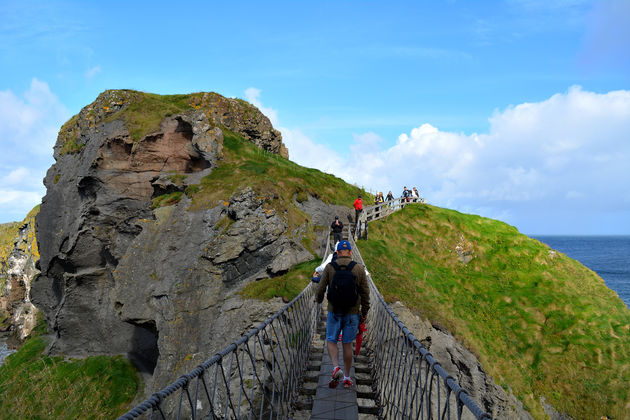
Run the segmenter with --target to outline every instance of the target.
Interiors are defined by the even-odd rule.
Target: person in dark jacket
[[[352,343],[355,339],[358,331],[359,322],[364,322],[370,307],[370,293],[365,268],[360,264],[356,263],[351,271],[356,284],[358,295],[356,302],[345,312],[341,311],[328,302],[328,311],[326,336],[328,353],[334,366],[329,387],[335,388],[343,376],[343,387],[348,388],[353,387],[353,381],[350,375],[352,364]],[[322,303],[326,291],[331,285],[336,272],[333,264],[328,264],[324,270],[315,297],[316,303]],[[338,257],[336,263],[340,269],[347,268],[352,261],[352,249],[348,241],[341,241],[337,247]],[[343,371],[339,365],[337,342],[341,332],[344,366]]]
[[[333,237],[334,241],[335,244],[343,240],[342,234],[343,230],[343,223],[340,221],[338,216],[335,216],[335,219],[331,225],[331,229],[333,233]]]
[[[403,190],[402,197],[406,203],[410,201],[411,191],[406,188],[406,185]]]

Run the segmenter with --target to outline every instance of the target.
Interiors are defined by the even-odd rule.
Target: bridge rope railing
[[[370,288],[370,309],[367,319],[367,331],[368,339],[366,343],[371,355],[372,363],[372,377],[379,407],[379,417],[386,419],[473,419],[491,419],[490,415],[483,411],[457,382],[453,376],[449,375],[433,356],[407,328],[386,303],[373,281],[370,274],[368,277]],[[350,237],[354,260],[365,265],[354,239]]]
[[[322,305],[314,303],[315,287],[310,283],[300,294],[275,314],[215,355],[123,415],[118,419],[134,419],[140,417],[154,419],[264,419],[284,419],[289,418],[307,362]]]

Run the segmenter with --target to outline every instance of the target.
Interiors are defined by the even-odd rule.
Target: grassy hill
[[[446,327],[479,357],[488,373],[504,388],[510,387],[536,419],[547,419],[540,402],[542,396],[558,410],[576,419],[598,419],[602,416],[621,419],[630,417],[630,312],[616,294],[592,271],[577,262],[537,241],[519,233],[515,228],[498,221],[426,205],[412,205],[383,220],[371,223],[369,240],[359,243],[361,253],[380,291],[389,303],[398,299],[433,322]]]

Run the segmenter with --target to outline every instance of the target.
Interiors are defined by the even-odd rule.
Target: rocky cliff
[[[21,223],[14,223],[6,225],[3,234],[6,243],[0,255],[0,332],[5,333],[9,339],[9,345],[15,347],[27,337],[35,326],[36,318],[38,312],[31,302],[29,297],[32,281],[39,271],[36,268],[36,263],[39,257],[37,245],[35,238],[35,216],[39,210],[39,205],[31,211]]]
[[[244,302],[237,293],[247,283],[286,272],[294,264],[313,259],[317,244],[318,219],[327,225],[336,213],[349,210],[320,200],[295,173],[297,166],[285,159],[289,154],[267,118],[250,104],[211,93],[163,96],[131,91],[106,91],[61,128],[54,150],[55,164],[50,168],[44,181],[47,189],[37,221],[41,274],[32,286],[31,297],[46,318],[52,338],[48,353],[69,355],[126,354],[145,374],[147,392],[162,386],[207,358],[278,309],[280,303]],[[332,185],[342,181],[315,171],[311,179],[326,178],[320,183]],[[265,175],[271,171],[294,171],[270,176]]]

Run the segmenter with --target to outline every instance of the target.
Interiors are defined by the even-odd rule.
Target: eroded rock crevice
[[[138,320],[134,321],[127,321],[134,327],[131,339],[132,346],[128,354],[128,358],[141,373],[146,374],[153,375],[156,366],[159,359],[159,349],[158,344],[159,334],[154,320]]]

